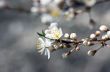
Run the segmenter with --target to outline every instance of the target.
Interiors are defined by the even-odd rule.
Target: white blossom
[[[51,24],[47,30],[45,30],[45,34],[47,35],[44,35],[48,38],[53,39],[57,39],[61,38],[62,34],[63,36],[62,29],[57,27],[57,23],[51,23]]]
[[[43,14],[41,17],[41,22],[45,24],[45,23],[52,22],[53,21],[53,17],[51,15],[47,14]]]
[[[35,45],[37,45],[37,49],[40,50],[38,52],[40,53],[48,56],[48,59],[50,59],[50,52],[48,48],[50,47],[52,42],[48,39],[43,40],[42,38],[38,38],[37,44]]]

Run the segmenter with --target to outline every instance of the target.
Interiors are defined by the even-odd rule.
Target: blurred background
[[[49,25],[44,23],[45,21],[42,22],[42,15],[38,13],[39,14],[34,14],[30,12],[28,12],[33,5],[33,1],[31,0],[0,0],[0,72],[110,72],[110,49],[108,48],[104,48],[102,49],[93,57],[87,55],[87,51],[90,49],[82,46],[80,51],[76,53],[70,55],[68,58],[64,59],[62,57],[62,53],[66,51],[67,50],[61,50],[51,53],[51,57],[49,61],[46,56],[40,55],[37,51],[35,47],[36,41],[38,36],[37,36],[36,32],[40,32],[48,26]],[[67,33],[75,32],[78,34],[79,38],[83,38],[97,30],[98,28],[101,24],[106,24],[110,29],[110,2],[105,2],[100,4],[99,4],[92,7],[91,12],[91,16],[93,20],[94,20],[96,24],[95,24],[92,29],[91,26],[89,23],[89,15],[87,12],[83,12],[83,13],[77,15],[75,19],[67,20],[60,16],[61,17],[54,17],[54,21],[57,21],[62,28],[64,33],[69,32]],[[24,10],[19,11],[17,8],[21,6]],[[8,5],[6,8],[5,5]],[[42,0],[45,1],[47,0]],[[100,0],[96,0],[98,1]]]

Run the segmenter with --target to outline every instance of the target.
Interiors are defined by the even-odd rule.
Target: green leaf
[[[45,35],[45,33],[42,29],[42,33],[44,37]]]
[[[37,32],[38,35],[41,36],[45,36],[42,34]]]

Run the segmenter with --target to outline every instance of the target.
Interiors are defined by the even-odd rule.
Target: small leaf
[[[45,35],[45,33],[42,29],[42,33],[44,37]]]
[[[42,34],[37,32],[38,35],[41,36],[45,36]]]

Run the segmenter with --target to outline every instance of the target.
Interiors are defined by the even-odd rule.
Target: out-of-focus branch
[[[6,6],[2,8],[0,8],[0,10],[6,11],[4,10],[7,10],[19,12],[27,13],[31,13],[30,10],[25,9],[19,6],[20,7],[13,8],[15,7]]]

